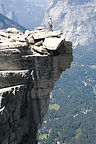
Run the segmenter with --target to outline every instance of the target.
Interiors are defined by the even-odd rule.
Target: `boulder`
[[[9,34],[8,33],[1,31],[0,32],[0,37],[3,38],[7,38],[8,40]]]
[[[34,40],[33,35],[31,34],[26,38],[28,42],[28,43],[33,45],[35,43]]]
[[[9,33],[17,34],[18,33],[22,35],[22,32],[21,31],[16,29],[17,28],[7,28],[9,29],[5,29],[7,30],[4,32]]]
[[[72,43],[70,42],[66,42],[64,38],[45,38],[45,40],[43,44],[43,47],[47,49],[49,51],[55,51],[59,53],[57,54],[61,54],[68,53],[66,54],[70,53],[71,55],[72,51]]]
[[[44,47],[49,50],[56,50],[59,46],[62,42],[63,44],[63,39],[61,38],[45,38],[45,40],[43,44]]]
[[[36,33],[38,32],[34,33],[33,32],[33,36],[35,40],[48,38],[51,37],[56,37],[60,38],[61,34],[62,36],[62,31],[44,31],[42,32],[43,31],[40,32]]]
[[[34,46],[30,47],[33,48],[31,50],[36,52],[42,55],[48,55],[48,53],[47,49],[46,49],[42,46]]]
[[[26,30],[24,36],[25,34],[25,38],[26,37],[30,35],[30,31],[28,30]]]
[[[47,31],[46,30],[45,28],[40,26],[41,27],[36,27],[35,30],[43,31]]]
[[[35,43],[35,46],[43,46],[43,42],[42,41],[38,41],[40,42]]]
[[[12,39],[16,41],[25,42],[26,42],[26,40],[24,36],[25,35],[21,35],[17,34],[16,35],[12,35],[10,36],[11,38]]]
[[[0,49],[2,49],[7,48],[5,49],[10,48],[14,48],[27,47],[28,46],[27,42],[23,42],[23,43],[18,41],[14,42],[10,42],[6,41],[5,43],[3,42],[4,43],[0,43]]]

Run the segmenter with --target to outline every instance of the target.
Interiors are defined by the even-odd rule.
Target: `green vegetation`
[[[47,134],[43,134],[39,136],[39,139],[42,140],[47,139],[48,135]]]
[[[81,134],[81,129],[79,127],[76,131],[76,136],[73,137],[76,139],[78,139]]]
[[[54,110],[58,111],[60,108],[60,106],[56,104],[49,104],[49,108],[50,110]]]

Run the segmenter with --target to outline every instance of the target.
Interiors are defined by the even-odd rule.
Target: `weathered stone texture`
[[[71,45],[70,49],[67,49],[66,41],[60,36],[62,36],[62,31],[49,31],[41,27],[39,27],[32,31],[26,30],[24,35],[20,30],[18,30],[15,28],[9,28],[5,30],[0,30],[0,53],[9,54],[11,55],[13,53],[18,53],[22,54],[26,53],[26,52],[36,56],[37,55],[43,55],[47,56],[51,54],[51,55],[55,55],[54,54],[55,49],[57,52],[59,49],[61,44],[63,45],[62,50],[62,52],[65,51],[63,52],[67,51],[67,53],[72,53],[72,44],[71,42],[67,42]],[[49,51],[50,49],[51,53]],[[64,40],[64,42],[62,41]]]

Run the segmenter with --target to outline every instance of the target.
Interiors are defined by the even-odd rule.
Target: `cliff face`
[[[0,130],[1,128],[0,135],[0,144],[35,144],[37,140],[36,136],[37,132],[41,125],[45,115],[48,109],[50,94],[54,86],[55,81],[59,78],[61,73],[70,67],[73,58],[72,55],[72,42],[67,42],[61,38],[62,31],[54,31],[54,32],[46,30],[40,27],[32,31],[27,31],[23,34],[21,31],[14,28],[9,28],[5,30],[0,30]]]
[[[1,58],[0,69],[0,121],[0,144],[15,144],[13,143],[20,144],[33,144],[37,142],[36,136],[37,132],[41,125],[45,115],[48,109],[50,94],[54,86],[55,81],[59,78],[61,73],[71,66],[72,58],[72,54],[68,54],[55,56],[41,57],[25,57],[21,58],[13,54],[14,55],[8,56],[9,55],[5,56],[3,54]],[[3,62],[6,61],[5,63]],[[7,69],[9,68],[10,70]]]
[[[95,24],[96,18],[96,0],[48,0],[47,3],[46,11],[45,16],[43,22],[43,24],[47,26],[48,24],[48,17],[50,17],[50,15],[53,19],[54,29],[59,29],[63,30],[65,39],[68,40],[72,41],[75,46],[79,44],[81,45],[88,44],[88,43],[96,41],[96,28]]]

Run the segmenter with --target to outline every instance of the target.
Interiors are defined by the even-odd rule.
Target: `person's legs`
[[[52,29],[52,25],[50,25],[50,31],[54,31]]]

